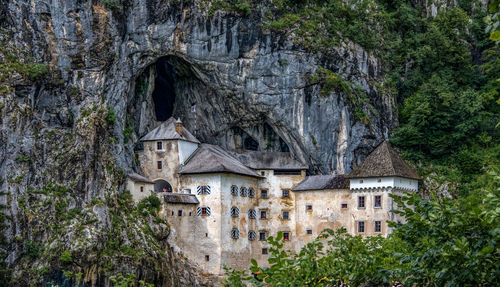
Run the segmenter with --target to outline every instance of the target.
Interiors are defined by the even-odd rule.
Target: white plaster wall
[[[388,195],[392,192],[390,188],[386,190],[378,190],[372,191],[366,190],[356,191],[352,191],[351,201],[349,205],[350,216],[351,216],[350,226],[348,226],[348,232],[354,235],[365,235],[363,236],[374,235],[379,235],[386,236],[389,232],[387,225],[387,220],[392,220],[393,216],[391,212],[393,205],[393,199]],[[357,232],[357,221],[365,221],[365,232],[361,234]],[[382,233],[374,233],[374,221],[382,221]],[[382,205],[379,209],[374,207],[374,199],[376,195],[382,196],[381,201]],[[365,196],[365,207],[363,208],[358,207],[358,196]]]
[[[151,195],[151,192],[155,191],[154,190],[154,185],[152,184],[139,182],[135,182],[127,178],[127,182],[126,189],[130,191],[131,194],[134,201],[137,202]],[[142,193],[140,189],[142,185],[143,189]]]
[[[178,174],[179,168],[179,161],[178,140],[163,140],[163,150],[157,150],[156,145],[157,141],[144,142],[144,150],[139,155],[140,164],[143,175],[151,180],[163,179],[170,183],[174,192],[179,192]],[[162,161],[162,169],[157,169],[157,161]]]
[[[352,218],[350,214],[352,209],[350,205],[352,194],[349,190],[345,189],[337,190],[298,191],[294,192],[295,198],[295,206],[296,222],[294,244],[294,251],[299,252],[302,247],[314,239],[324,230],[328,228],[334,230],[343,227],[348,228],[351,224]],[[348,203],[348,209],[341,209],[341,203]],[[312,211],[306,211],[306,205],[312,205]],[[312,235],[307,234],[307,229],[312,229]]]
[[[266,232],[268,236],[276,236],[278,231],[290,231],[290,240],[285,244],[284,248],[290,250],[294,249],[294,243],[297,235],[295,230],[296,224],[295,205],[294,192],[291,191],[292,188],[305,179],[305,171],[302,171],[300,175],[274,175],[274,170],[264,170],[265,178],[260,182],[259,191],[257,192],[258,200],[256,228],[257,238],[255,246],[252,250],[252,257],[258,261],[259,265],[268,266],[267,260],[269,255],[262,255],[262,248],[269,247],[267,243],[258,240],[259,232],[262,231]],[[260,219],[259,209],[267,209],[268,219]],[[268,198],[263,200],[260,196],[262,189],[268,189]],[[289,220],[282,220],[282,211],[289,210]],[[289,189],[290,198],[282,198],[282,190]]]
[[[370,189],[394,187],[406,190],[410,190],[417,191],[418,189],[418,181],[416,180],[398,177],[381,177],[377,178],[359,178],[350,180],[350,190],[359,189]]]
[[[165,208],[167,221],[171,226],[173,243],[178,246],[183,255],[190,260],[198,264],[203,271],[212,274],[221,274],[222,270],[221,251],[221,178],[220,174],[201,174],[197,175],[183,175],[179,177],[180,185],[179,190],[189,188],[196,196],[200,202],[198,205],[192,205],[166,204]],[[196,216],[197,207],[208,206],[211,210],[210,216]],[[197,195],[197,187],[201,185],[209,185],[211,188],[211,194]],[[185,207],[187,213],[183,212],[183,217],[179,219],[178,210]],[[207,254],[209,257],[209,261],[204,260]],[[174,211],[174,215],[172,217],[172,211]],[[189,212],[193,213],[189,217]]]
[[[222,211],[221,218],[222,224],[221,229],[222,243],[222,253],[223,263],[232,268],[241,269],[247,269],[250,265],[250,260],[256,249],[260,250],[259,245],[256,241],[252,241],[248,240],[248,232],[252,230],[257,232],[256,227],[258,219],[250,219],[248,215],[249,209],[253,209],[258,210],[258,189],[259,183],[262,179],[251,177],[232,174],[223,174],[221,177],[221,189]],[[247,197],[242,197],[240,191],[241,187],[252,188],[257,192],[254,198]],[[236,227],[240,233],[239,239],[231,239],[231,230]],[[239,217],[232,217],[230,211],[233,206],[239,209]],[[231,186],[235,184],[238,188],[238,196],[231,195]]]
[[[198,144],[190,142],[179,140],[178,143],[179,160],[180,164],[184,164],[184,163],[198,147]]]

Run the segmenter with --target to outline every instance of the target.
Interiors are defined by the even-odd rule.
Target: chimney
[[[179,117],[175,123],[175,128],[178,134],[181,136],[183,135],[183,131],[182,122]]]

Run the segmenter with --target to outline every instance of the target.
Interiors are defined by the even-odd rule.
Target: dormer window
[[[156,143],[157,150],[159,151],[163,151],[163,142],[160,141]]]

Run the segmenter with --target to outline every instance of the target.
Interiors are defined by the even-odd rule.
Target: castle
[[[151,195],[151,191],[162,199],[161,214],[171,226],[171,245],[185,257],[194,262],[207,274],[220,275],[224,273],[223,266],[241,269],[248,269],[250,258],[256,259],[260,265],[266,265],[269,248],[265,240],[279,231],[284,232],[285,248],[298,251],[326,228],[335,229],[343,227],[352,235],[388,235],[391,231],[386,222],[404,220],[390,211],[398,207],[389,194],[400,195],[404,192],[414,192],[418,190],[419,176],[386,142],[382,142],[365,160],[348,175],[326,175],[306,176],[307,166],[292,158],[288,153],[247,151],[239,154],[226,151],[217,146],[199,142],[178,120],[170,118],[141,138],[144,148],[138,155],[143,176],[136,173],[128,175],[127,187],[136,202]]]

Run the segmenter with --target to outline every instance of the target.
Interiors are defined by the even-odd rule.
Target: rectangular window
[[[144,191],[144,187],[142,185],[140,188],[140,192],[143,192]]]
[[[205,255],[205,261],[207,261],[208,263],[209,259],[209,255]]]
[[[274,175],[301,175],[301,170],[274,170]]]
[[[259,232],[259,240],[264,241],[266,240],[266,233],[264,232]]]
[[[157,167],[158,169],[162,169],[162,161],[157,161]]]
[[[282,190],[282,197],[285,198],[289,198],[289,190]]]
[[[308,212],[312,211],[312,205],[306,205],[306,211]]]
[[[363,183],[363,180],[360,180],[359,183]]]
[[[358,208],[365,208],[365,196],[358,196]]]
[[[382,206],[381,201],[382,203],[381,199],[382,199],[381,197],[383,196],[379,195],[375,195],[374,198],[374,207],[377,208],[381,208]]]
[[[341,209],[347,209],[348,208],[348,204],[346,203],[341,203]]]
[[[283,211],[282,216],[282,217],[284,220],[288,220],[289,218],[289,212],[287,211]]]
[[[197,210],[197,216],[210,216],[210,212],[211,213],[210,207],[198,207]]]
[[[262,248],[262,254],[267,255],[268,253],[268,249],[266,248]]]
[[[265,176],[265,171],[261,171],[261,176]]]
[[[382,231],[382,226],[381,221],[375,221],[374,224],[374,232],[377,233],[381,233]]]
[[[363,221],[358,221],[358,233],[364,233],[365,231],[365,222]]]
[[[265,210],[260,210],[260,218],[263,219],[267,219],[267,211]]]
[[[159,151],[163,150],[163,147],[162,142],[157,142],[157,150],[161,150]]]
[[[312,230],[313,229],[306,229],[306,234],[311,235],[313,233]]]
[[[178,216],[182,216],[182,210],[178,210]]]
[[[266,190],[261,190],[261,198],[268,198],[268,191]]]
[[[290,240],[290,233],[288,232],[283,232],[283,239],[286,240]]]

